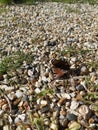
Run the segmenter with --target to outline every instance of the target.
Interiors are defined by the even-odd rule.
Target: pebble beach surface
[[[39,3],[35,5],[20,5],[0,6],[0,130],[67,130],[98,130],[98,5],[80,4],[75,4],[53,3]]]

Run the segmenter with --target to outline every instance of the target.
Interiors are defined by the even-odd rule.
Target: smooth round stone
[[[76,121],[77,120],[77,116],[73,114],[68,114],[66,117],[68,121],[74,121],[72,120]]]
[[[35,94],[36,92],[37,94],[41,92],[42,91],[38,88],[36,88],[35,90]]]
[[[51,41],[53,42],[50,41],[46,44],[49,46],[55,46],[57,44],[56,41]]]
[[[73,122],[69,125],[69,129],[72,130],[80,130],[81,126],[80,124],[74,121],[75,122]]]
[[[45,100],[41,100],[40,103],[43,108],[45,106],[49,103]]]
[[[76,88],[79,92],[80,91],[84,90],[84,86],[80,84],[81,85],[76,86]]]
[[[23,92],[19,90],[17,90],[15,94],[17,98],[19,98],[23,96]]]
[[[44,113],[48,112],[50,108],[49,108],[48,104],[47,106],[42,107],[41,112]]]

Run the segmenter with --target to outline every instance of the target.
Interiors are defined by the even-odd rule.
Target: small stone
[[[13,122],[12,118],[10,117],[12,116],[8,116],[9,123],[12,124]]]
[[[61,96],[66,99],[71,99],[70,95],[66,93],[61,93]]]
[[[69,129],[74,130],[80,130],[81,125],[78,123],[74,121],[69,125]]]
[[[49,41],[47,45],[50,46],[55,46],[57,44],[56,41],[51,41],[53,42]]]
[[[4,125],[6,126],[3,126],[3,130],[9,130],[9,126],[8,125]]]
[[[58,102],[59,106],[63,105],[65,103],[66,99],[67,98],[61,98]]]
[[[59,111],[58,110],[54,112],[53,113],[53,117],[58,117],[59,115]]]
[[[48,104],[46,100],[42,100],[40,101],[41,107],[47,106],[46,105]]]
[[[2,116],[4,112],[3,110],[0,110],[0,116]]]
[[[81,91],[85,89],[83,85],[79,84],[81,85],[76,86],[76,89],[79,91]]]
[[[81,94],[79,92],[76,96],[76,100],[79,101],[81,101],[83,98]]]
[[[43,107],[42,106],[41,112],[44,113],[49,111],[50,109],[48,105]]]
[[[32,70],[28,70],[28,76],[32,77],[33,75],[33,71]]]
[[[21,121],[17,116],[14,121],[15,124],[19,123]]]
[[[50,128],[53,130],[54,130],[58,129],[56,124],[52,123],[51,122]]]
[[[22,115],[18,115],[18,118],[22,120],[20,121],[24,121],[26,117],[26,115],[24,114],[20,114]]]
[[[86,66],[84,65],[83,65],[80,70],[81,71],[81,75],[87,75],[89,72]]]
[[[20,126],[19,124],[16,129],[17,130],[21,130],[22,128],[21,124]]]
[[[79,102],[73,100],[71,103],[70,109],[73,110],[74,110],[79,106]]]
[[[47,82],[47,78],[44,76],[43,75],[42,80],[43,82]]]
[[[67,114],[66,118],[67,118],[68,121],[76,121],[77,120],[77,116],[71,113],[72,114]]]
[[[47,118],[44,119],[44,124],[48,126],[50,124],[50,120]]]
[[[0,119],[0,127],[3,126],[3,121],[4,120]]]
[[[36,92],[37,94],[41,92],[42,91],[38,88],[36,88],[35,90],[35,94]]]
[[[23,92],[19,90],[17,90],[15,94],[17,98],[19,98],[23,96]]]
[[[61,126],[66,127],[66,126],[68,122],[66,119],[60,119],[59,122]]]

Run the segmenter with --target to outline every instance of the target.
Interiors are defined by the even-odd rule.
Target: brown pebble
[[[81,101],[83,98],[81,94],[78,94],[76,97],[77,102],[78,101]]]
[[[63,105],[65,103],[66,99],[65,98],[61,98],[58,102],[59,105]]]

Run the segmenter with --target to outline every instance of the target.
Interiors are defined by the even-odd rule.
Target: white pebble
[[[23,92],[19,90],[17,90],[15,94],[17,98],[19,98],[23,96]]]
[[[41,92],[42,91],[38,88],[36,88],[35,90],[35,94],[36,92],[37,94]]]

